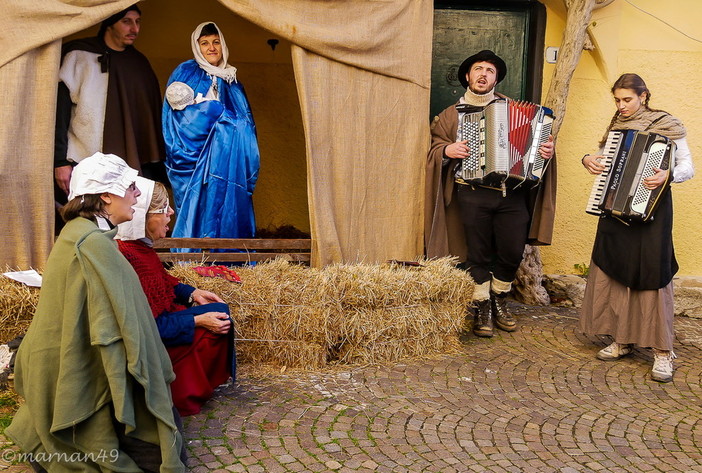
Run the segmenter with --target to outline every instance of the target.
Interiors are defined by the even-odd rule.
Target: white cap
[[[76,197],[91,194],[101,194],[107,192],[124,197],[128,188],[136,181],[138,171],[129,167],[123,159],[115,155],[98,152],[91,156],[83,159],[74,167],[71,175],[69,201]]]
[[[118,240],[138,240],[146,237],[146,219],[148,210],[150,206],[155,184],[155,181],[138,176],[136,177],[136,185],[141,193],[137,199],[137,203],[133,206],[134,212],[132,220],[118,224],[118,231],[115,237]]]
[[[167,87],[165,95],[168,102],[173,109],[178,110],[183,110],[185,107],[194,103],[194,92],[192,88],[184,82],[174,81]]]

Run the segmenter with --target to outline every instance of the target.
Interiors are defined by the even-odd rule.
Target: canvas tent
[[[271,0],[217,0],[234,13],[292,43],[292,58],[305,131],[310,219],[313,242],[313,265],[342,261],[378,262],[389,258],[410,259],[422,254],[424,162],[429,140],[428,122],[433,1],[427,0],[297,1]],[[0,263],[14,268],[43,267],[53,242],[52,158],[55,101],[61,39],[95,24],[130,5],[134,0],[36,0],[32,2],[10,0],[0,21],[0,89],[6,94],[0,106],[0,188],[9,206],[0,215]],[[160,1],[164,8],[172,8],[173,2]]]

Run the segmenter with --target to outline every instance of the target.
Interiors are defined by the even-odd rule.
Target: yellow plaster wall
[[[616,0],[611,5],[595,11],[590,27],[597,49],[584,52],[571,82],[566,115],[558,137],[557,148],[559,163],[557,212],[553,245],[542,249],[545,273],[573,274],[575,264],[588,264],[598,219],[583,212],[594,179],[582,167],[580,160],[585,153],[594,153],[615,109],[609,88],[619,75],[626,72],[633,72],[642,76],[652,93],[651,106],[665,110],[682,120],[688,131],[688,139],[695,164],[700,168],[702,156],[702,110],[697,101],[702,67],[702,33],[696,27],[702,17],[702,3],[697,0],[678,0],[674,2],[661,2],[657,0]],[[702,229],[702,169],[699,176],[687,182],[673,185],[675,216],[673,234],[680,275],[702,275],[702,254],[698,240]],[[548,14],[545,46],[560,46],[565,19],[561,0],[543,0]],[[544,94],[548,89],[554,66],[547,63],[544,68]],[[664,23],[671,25],[697,40],[689,38]]]
[[[305,143],[300,107],[294,77],[290,51],[290,43],[239,17],[214,0],[203,0],[196,2],[181,0],[149,0],[138,3],[142,13],[142,28],[135,46],[148,57],[161,83],[162,92],[171,73],[178,64],[192,58],[190,35],[198,24],[205,21],[213,21],[222,29],[230,53],[229,63],[237,67],[237,76],[245,88],[256,124],[261,158],[259,179],[253,196],[257,225],[260,229],[291,225],[305,232],[310,232],[307,190]],[[69,39],[97,34],[97,26],[71,36]],[[280,40],[274,50],[266,43],[270,39]]]

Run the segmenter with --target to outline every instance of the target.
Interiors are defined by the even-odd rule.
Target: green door
[[[530,12],[528,8],[510,10],[442,8],[436,8],[434,12],[434,27],[431,82],[431,118],[449,106],[455,104],[465,91],[458,80],[457,71],[464,59],[481,50],[489,49],[505,60],[507,67],[507,76],[497,87],[497,91],[515,99],[529,99],[526,79],[529,44]]]

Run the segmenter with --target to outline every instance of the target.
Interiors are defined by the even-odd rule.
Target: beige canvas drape
[[[0,67],[27,52],[87,28],[98,23],[109,16],[135,3],[135,0],[3,0],[0,4],[2,8],[0,19]]]
[[[423,203],[424,165],[429,139],[428,123],[433,9],[432,0],[356,1],[330,0],[323,2],[312,0],[285,2],[273,0],[218,0],[233,11],[293,43],[293,62],[306,137],[308,165],[308,193],[313,244],[313,265],[322,265],[334,262],[379,262],[390,258],[412,259],[423,253]]]
[[[307,141],[309,205],[314,243],[313,260],[316,265],[339,261],[381,261],[389,258],[410,259],[422,253],[423,164],[428,146],[428,122],[433,6],[432,0],[295,0],[218,0],[235,13],[293,43],[293,58]],[[58,45],[41,47],[58,39],[88,27],[133,3],[133,1],[48,0],[10,1],[0,19],[0,79],[4,91],[11,91],[12,100],[0,106],[2,191],[7,200],[31,191],[37,193],[35,207],[0,216],[3,242],[0,263],[20,266],[28,262],[41,267],[49,249],[53,223],[53,208],[50,196],[55,92],[59,52]],[[32,126],[22,130],[14,121],[23,115]],[[34,219],[34,229],[22,228],[19,221]]]
[[[344,65],[298,48],[293,48],[293,57],[307,141],[308,169],[308,192],[313,233],[313,264],[362,261],[371,263],[390,259],[414,259],[422,253],[422,207],[419,203],[424,181],[423,166],[428,130],[426,115],[429,98],[422,98],[415,84]],[[342,93],[319,94],[328,86]]]
[[[45,137],[53,137],[56,96],[56,89],[46,85],[56,83],[60,48],[60,41],[55,41],[47,45],[24,54],[0,68],[0,89],[4,95],[0,107],[0,187],[5,205],[4,211],[0,213],[0,263],[18,269],[41,268],[49,254],[53,239],[53,147],[53,140]]]
[[[86,28],[119,11],[135,2],[129,0],[111,1],[12,0],[3,4],[3,13],[0,17],[0,89],[4,96],[0,103],[0,193],[7,204],[0,214],[0,265],[18,269],[43,268],[53,243],[54,223],[53,166],[53,144],[56,96],[61,38]]]

